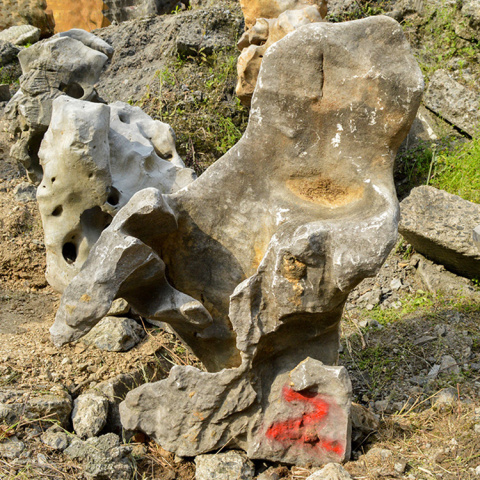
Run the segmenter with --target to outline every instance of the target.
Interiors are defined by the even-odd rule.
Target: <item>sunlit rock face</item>
[[[148,187],[155,187],[163,193],[172,193],[192,182],[195,176],[193,171],[185,167],[175,148],[175,137],[171,128],[166,124],[152,119],[139,108],[120,102],[109,105],[88,102],[61,96],[53,101],[52,118],[39,152],[40,162],[44,175],[37,191],[37,197],[44,227],[47,262],[46,279],[56,290],[62,292],[79,271],[88,256],[89,251],[116,214],[138,190]]]
[[[80,271],[64,292],[51,334],[57,346],[81,337],[106,314],[114,298],[122,297],[152,322],[167,321],[206,365],[208,373],[192,367],[174,367],[167,379],[132,390],[120,408],[125,428],[143,430],[168,449],[180,455],[195,455],[227,446],[243,448],[250,457],[317,465],[349,457],[350,384],[345,370],[335,366],[338,354],[339,324],[348,293],[365,277],[375,275],[396,241],[399,210],[391,174],[396,151],[413,122],[423,89],[423,79],[399,24],[389,18],[380,16],[341,24],[313,23],[299,28],[272,45],[265,54],[253,98],[248,128],[240,141],[198,179],[175,194],[166,195],[151,187],[135,194],[103,232]]]

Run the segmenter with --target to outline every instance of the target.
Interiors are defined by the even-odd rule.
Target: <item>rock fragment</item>
[[[80,395],[75,399],[72,417],[72,421],[74,429],[77,435],[83,439],[93,437],[99,434],[106,424],[108,412],[108,399],[96,393],[86,393]]]
[[[348,472],[343,468],[343,466],[337,463],[328,463],[325,467],[309,476],[306,480],[351,480],[352,478]]]
[[[458,274],[471,278],[477,277],[480,270],[480,253],[475,247],[472,237],[472,225],[480,224],[480,205],[469,202],[460,197],[429,186],[421,186],[413,189],[408,197],[401,202],[401,218],[399,226],[399,231],[406,240],[420,253]]]
[[[214,454],[200,455],[195,458],[196,469],[195,480],[229,480],[233,479],[244,480],[253,480],[255,473],[255,469],[253,463],[241,452],[232,450],[230,451]]]
[[[22,46],[28,44],[33,44],[37,42],[40,38],[40,29],[35,27],[31,25],[20,25],[18,26],[13,26],[2,31],[0,31],[0,41],[9,42],[13,44]]]

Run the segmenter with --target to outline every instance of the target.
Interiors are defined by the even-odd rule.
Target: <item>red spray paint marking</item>
[[[330,409],[329,404],[315,393],[309,392],[299,393],[288,387],[283,387],[283,398],[288,402],[297,402],[304,403],[307,411],[302,416],[284,421],[274,423],[267,429],[266,436],[283,444],[289,445],[296,444],[301,447],[309,447],[334,453],[340,456],[344,454],[344,449],[339,442],[319,438],[317,434],[317,430],[320,423],[325,422]]]

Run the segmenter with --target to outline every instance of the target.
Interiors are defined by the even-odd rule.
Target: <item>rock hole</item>
[[[92,178],[94,176],[93,173],[89,173],[88,176],[88,178]]]
[[[65,260],[68,264],[73,264],[75,261],[77,257],[77,249],[75,245],[71,242],[68,242],[63,245],[62,252],[62,254]]]
[[[110,189],[110,191],[109,195],[107,199],[107,203],[108,203],[113,206],[114,206],[118,205],[120,198],[120,193],[116,188],[112,186]]]
[[[52,177],[51,182],[53,185],[54,181],[55,183],[56,177]]]
[[[63,211],[63,207],[60,205],[53,210],[53,211],[51,215],[54,216],[59,216],[61,215]]]
[[[62,91],[67,95],[73,98],[79,99],[83,97],[84,93],[84,89],[77,83],[73,82],[74,83],[68,84],[61,83],[59,89]]]
[[[125,113],[121,112],[118,115],[119,120],[123,123],[129,124],[130,123],[129,118]]]

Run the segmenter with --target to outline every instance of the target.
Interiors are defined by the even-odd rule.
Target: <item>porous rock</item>
[[[213,454],[200,455],[195,458],[196,469],[195,476],[195,480],[229,480],[233,479],[244,480],[253,480],[255,473],[255,469],[253,463],[241,452],[231,450],[230,451]]]
[[[87,392],[87,393],[79,395],[75,400],[72,415],[72,421],[74,429],[77,435],[83,439],[93,437],[99,434],[106,424],[108,412],[108,402],[107,398],[96,393]]]
[[[477,277],[480,270],[480,254],[473,242],[472,235],[472,225],[480,224],[480,205],[469,202],[460,197],[429,186],[422,186],[413,189],[408,197],[401,202],[401,220],[399,226],[399,230],[402,235],[414,248],[418,252],[437,263],[458,274],[471,278]]]
[[[320,470],[315,472],[305,480],[351,480],[352,477],[350,475],[343,467],[343,466],[337,463],[329,463],[324,467]]]
[[[240,4],[245,18],[245,26],[247,30],[253,26],[259,18],[269,19],[272,18],[276,18],[282,13],[288,10],[302,9],[307,6],[316,5],[321,11],[323,17],[326,17],[327,4],[327,0],[240,0]]]
[[[10,154],[26,169],[29,180],[38,184],[42,177],[42,170],[38,158],[38,152],[41,142],[50,122],[52,111],[52,103],[55,98],[64,95],[91,101],[100,101],[94,87],[98,79],[101,71],[113,51],[107,43],[87,32],[73,29],[55,36],[21,51],[18,56],[23,73],[20,79],[20,88],[7,105],[5,112],[11,123],[10,130],[15,136],[16,142],[12,147]]]
[[[258,18],[255,24],[244,33],[240,39],[237,45],[242,52],[239,57],[237,63],[238,80],[236,88],[236,93],[243,104],[250,105],[252,95],[254,91],[263,57],[267,49],[274,43],[282,38],[289,33],[304,25],[315,22],[319,22],[323,20],[319,7],[315,5],[306,5],[301,8],[294,10],[288,10],[279,14],[277,18]]]
[[[35,27],[31,25],[20,25],[18,26],[13,26],[7,29],[0,32],[0,41],[9,42],[15,45],[24,45],[28,43],[32,44],[37,42],[40,38],[40,29]]]
[[[195,177],[194,172],[185,167],[175,148],[175,137],[172,129],[167,124],[153,120],[138,108],[119,102],[107,105],[73,99],[62,95],[52,102],[52,121],[46,133],[39,152],[40,163],[43,171],[43,179],[37,190],[37,197],[44,230],[47,261],[46,277],[51,286],[61,292],[78,272],[88,256],[90,250],[120,208],[124,206],[134,193],[146,187],[156,187],[163,193],[172,193],[191,183]]]
[[[129,350],[139,343],[145,335],[145,330],[133,319],[125,317],[120,317],[106,316],[86,335],[82,339],[83,343],[90,345],[94,345],[99,349],[107,351],[124,352]]]
[[[133,469],[128,456],[131,452],[131,448],[120,444],[120,440],[117,434],[109,433],[98,437],[93,437],[83,441],[78,438],[74,438],[69,446],[64,452],[69,458],[83,462],[85,473],[90,480],[130,480],[132,477]]]
[[[424,97],[424,102],[427,107],[443,118],[471,136],[478,134],[480,127],[480,114],[478,106],[480,100],[480,96],[476,92],[465,87],[450,77],[446,71],[442,70],[437,70],[432,76],[428,87]]]
[[[156,439],[163,447],[181,456],[196,456],[228,445],[246,450],[248,457],[312,465],[343,461],[349,454],[351,384],[343,367],[334,367],[338,357],[339,323],[348,293],[366,276],[375,275],[395,243],[399,211],[391,173],[395,153],[412,124],[423,88],[423,79],[399,24],[381,16],[342,24],[312,23],[291,33],[267,49],[253,98],[249,124],[240,142],[193,183],[169,196],[149,187],[135,194],[112,220],[90,252],[88,260],[64,292],[51,334],[57,346],[80,338],[107,313],[114,298],[125,298],[139,314],[153,322],[168,322],[210,370],[204,373],[193,367],[174,367],[167,379],[132,390],[121,405],[122,422],[128,430],[140,429]]]

